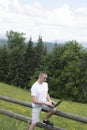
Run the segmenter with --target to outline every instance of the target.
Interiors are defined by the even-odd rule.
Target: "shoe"
[[[44,122],[45,124],[50,126],[53,127],[53,123],[48,120],[47,121],[43,120],[43,124]]]

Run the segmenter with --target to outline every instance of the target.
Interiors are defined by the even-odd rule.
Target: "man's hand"
[[[45,102],[45,105],[47,105],[51,107],[53,107],[53,103],[49,101]]]
[[[50,102],[54,105],[57,104],[53,101]]]

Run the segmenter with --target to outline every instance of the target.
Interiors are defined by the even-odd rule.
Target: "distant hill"
[[[54,45],[54,43],[48,42],[44,42],[44,43],[47,47],[48,51],[51,51],[53,49]],[[0,46],[3,46],[7,44],[7,40],[5,39],[0,39]],[[36,44],[36,42],[34,42],[32,43]]]
[[[44,45],[46,45],[48,51],[52,51],[54,47],[55,44],[50,42],[44,42]]]
[[[55,44],[62,45],[66,42],[64,41],[56,41],[58,42],[54,41],[52,42],[44,42],[44,43],[47,47],[48,51],[52,51],[55,46]]]
[[[0,39],[0,46],[3,46],[7,44],[7,40],[5,39]]]
[[[67,42],[65,41],[53,41],[51,42],[43,41],[46,46],[47,46],[47,50],[50,51],[52,51],[55,45],[55,43],[59,44],[63,44]],[[0,38],[0,46],[3,46],[7,44],[7,40],[4,38]],[[87,45],[86,47],[87,43],[87,42],[82,42],[83,44],[84,49],[86,49],[87,51]],[[36,42],[32,42],[34,43],[35,46],[36,44]],[[27,42],[26,41],[26,43],[27,43]],[[81,44],[81,43],[80,42],[80,44]]]

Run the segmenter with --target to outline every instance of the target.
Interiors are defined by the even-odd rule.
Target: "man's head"
[[[40,72],[39,75],[39,82],[41,83],[45,81],[46,81],[47,77],[47,73],[43,72]]]

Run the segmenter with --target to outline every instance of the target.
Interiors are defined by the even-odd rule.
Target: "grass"
[[[29,91],[25,90],[9,85],[2,83],[0,83],[0,95],[1,95],[17,99],[29,102],[31,102],[31,96]],[[17,120],[4,115],[0,114],[0,130],[28,130],[28,128],[29,124],[27,123],[22,122]],[[87,130],[87,124],[82,123],[71,120],[57,116],[52,116],[50,119],[55,125],[66,129],[67,130]],[[71,113],[76,114],[82,116],[86,116],[87,118],[87,104],[78,103],[69,101],[63,101],[57,108],[57,109],[62,111]],[[20,105],[14,104],[4,101],[0,100],[0,108],[2,108],[10,111],[13,112],[27,116],[31,117],[31,108],[24,107]],[[41,119],[42,121],[46,113],[42,112],[41,115]],[[37,127],[35,130],[40,130],[42,129]],[[57,99],[54,100],[57,101]]]

